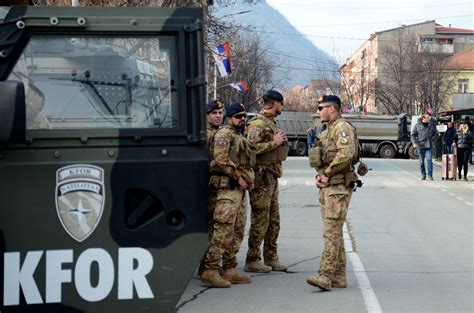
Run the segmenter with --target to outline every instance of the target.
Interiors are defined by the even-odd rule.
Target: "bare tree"
[[[283,110],[287,111],[302,112],[317,112],[317,101],[316,103],[312,101],[313,97],[313,90],[307,86],[303,87],[299,86],[296,86],[288,90],[285,90],[285,102]]]
[[[418,104],[418,113],[422,113],[423,110],[430,109],[435,117],[442,109],[446,109],[448,100],[452,95],[456,84],[457,72],[449,71],[446,68],[445,63],[446,55],[422,52],[418,54],[417,72],[420,74],[417,81],[416,88],[416,99]]]
[[[415,105],[414,107],[416,84],[420,73],[416,70],[417,64],[416,39],[414,35],[406,31],[399,31],[397,39],[389,43],[383,43],[380,52],[380,64],[377,75],[376,92],[376,100],[379,107],[379,111],[395,115],[402,113],[415,114]]]
[[[244,103],[249,110],[257,110],[258,106],[258,100],[265,89],[271,86],[272,73],[274,65],[267,54],[267,50],[262,41],[258,35],[248,35],[244,37],[235,34],[231,41],[232,74],[231,77],[225,78],[218,77],[217,91],[218,97],[226,103],[239,102]],[[244,94],[230,86],[230,84],[238,81],[242,81],[247,85],[248,89]],[[215,70],[209,70],[210,78],[214,78]],[[208,64],[213,68],[215,65],[213,58]],[[212,97],[213,88],[209,88],[209,97]],[[219,44],[216,41],[215,45]]]
[[[354,112],[361,112],[367,109],[369,102],[373,97],[375,90],[375,85],[373,71],[370,62],[366,65],[364,61],[360,67],[353,68],[351,63],[344,65],[346,66],[341,67],[341,88],[343,96],[343,102],[349,105]]]
[[[389,44],[385,44],[381,50],[381,62],[378,75],[376,94],[377,102],[386,113],[393,114],[406,113],[410,115],[423,113],[429,107],[435,116],[446,105],[456,83],[456,74],[446,70],[444,60],[449,55],[428,51],[424,51],[413,34],[407,31],[401,31],[397,40]]]
[[[218,17],[217,5],[234,5],[233,1],[225,0],[227,1],[216,1],[216,5],[209,9],[208,19],[206,21],[208,38],[206,47],[207,57],[206,65],[208,76],[208,97],[213,99],[215,87],[213,83],[215,78],[217,82],[217,97],[226,103],[241,102],[250,110],[257,111],[259,106],[259,99],[266,88],[272,87],[272,73],[276,65],[271,60],[269,54],[270,52],[263,39],[260,35],[255,34],[249,29],[239,23],[228,17]],[[216,70],[214,56],[215,50],[217,46],[226,42],[229,42],[231,53],[232,74],[228,77],[222,78]],[[243,94],[229,85],[238,81],[243,81],[249,89]],[[245,2],[252,4],[258,2],[258,0],[246,0]]]

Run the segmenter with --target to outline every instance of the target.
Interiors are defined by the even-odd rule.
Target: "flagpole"
[[[217,98],[217,65],[218,64],[214,63],[214,95],[213,100],[216,100]]]

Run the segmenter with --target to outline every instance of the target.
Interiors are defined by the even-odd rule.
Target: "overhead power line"
[[[384,21],[369,22],[357,23],[353,23],[331,24],[308,25],[299,25],[277,26],[263,26],[259,28],[275,28],[279,29],[284,28],[295,28],[326,27],[349,26],[365,25],[384,24],[398,23],[411,22],[420,22],[430,20],[439,20],[453,18],[467,17],[471,17],[474,15],[469,15],[446,16],[442,17],[436,17],[424,19],[423,18],[411,19],[402,20]]]
[[[366,5],[356,7],[346,6],[325,5],[313,4],[299,4],[292,1],[290,2],[272,2],[268,4],[273,5],[285,5],[295,7],[311,7],[329,9],[334,9],[357,10],[362,10],[366,11],[371,10],[377,11],[384,10],[404,10],[409,9],[435,7],[450,7],[457,6],[472,5],[472,2],[455,3],[435,5],[411,6],[404,6],[400,5],[387,7],[377,7]]]

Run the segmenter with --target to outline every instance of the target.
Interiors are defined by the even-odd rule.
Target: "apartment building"
[[[448,57],[454,54],[474,47],[474,30],[462,29],[443,26],[433,20],[410,25],[403,25],[397,28],[376,32],[357,49],[340,68],[341,74],[341,87],[342,95],[346,103],[351,103],[356,110],[377,113],[392,113],[386,103],[399,103],[402,111],[409,112],[414,104],[411,99],[410,94],[416,92],[413,90],[416,77],[412,75],[415,71],[415,65],[421,54],[430,54],[442,58]],[[380,88],[383,84],[384,88]]]

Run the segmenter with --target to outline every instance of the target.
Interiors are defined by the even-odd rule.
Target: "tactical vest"
[[[287,158],[289,151],[289,147],[286,141],[284,143],[273,150],[260,154],[256,155],[256,165],[269,165],[273,163],[278,163],[283,161]],[[274,135],[280,131],[282,131],[276,126],[277,125],[270,120],[259,115],[257,115],[251,119],[248,123],[250,123],[256,119],[261,119],[264,123],[265,127],[269,127],[272,131]]]
[[[327,166],[333,161],[336,156],[337,152],[337,148],[336,143],[334,140],[335,134],[330,132],[332,131],[328,128],[327,130],[322,133],[320,139],[324,147],[328,147],[324,151],[322,156],[323,166]],[[341,118],[341,119],[337,120],[332,127],[333,130],[339,122],[345,121],[353,128],[354,136],[355,152],[352,158],[352,166],[359,162],[360,158],[360,154],[359,143],[357,135],[356,129],[351,123],[346,121]]]
[[[239,141],[241,138],[234,134],[232,141],[230,145],[229,158],[236,166],[236,167],[248,165],[249,166],[253,166],[255,163],[255,151],[249,156],[244,149],[240,148]],[[209,154],[209,162],[211,163],[214,159],[214,151],[215,139],[216,131],[210,139]],[[222,128],[231,128],[227,125]]]

